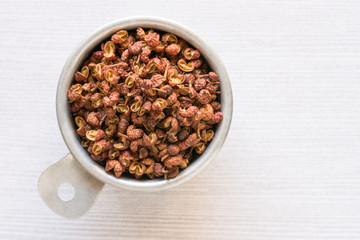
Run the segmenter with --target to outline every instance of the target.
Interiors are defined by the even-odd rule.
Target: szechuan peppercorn
[[[166,179],[177,177],[181,168],[183,169],[205,151],[206,147],[213,138],[215,125],[223,119],[219,97],[219,76],[210,70],[200,51],[192,47],[185,41],[170,33],[161,33],[151,29],[147,31],[139,27],[135,31],[129,32],[125,30],[118,31],[106,41],[83,62],[81,69],[74,74],[74,83],[68,91],[68,97],[78,134],[82,140],[81,144],[89,153],[93,160],[105,166],[105,171],[112,172],[118,178],[124,173],[132,175],[138,179],[146,176],[151,179],[162,177]]]

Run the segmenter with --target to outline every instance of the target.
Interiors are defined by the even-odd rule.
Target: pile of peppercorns
[[[214,128],[223,118],[219,101],[219,88],[220,84],[218,75],[210,71],[209,67],[202,57],[200,51],[192,48],[187,42],[170,33],[159,34],[152,29],[145,31],[139,27],[133,32],[122,30],[113,35],[109,41],[101,44],[101,50],[93,52],[89,58],[84,61],[80,70],[75,73],[74,78],[75,82],[68,91],[68,96],[77,131],[82,140],[81,145],[87,149],[93,160],[105,165],[105,171],[113,171],[118,178],[124,173],[129,173],[138,179],[145,176],[151,179],[162,177],[168,179],[176,177],[181,169],[186,168],[190,162],[203,153],[207,145],[214,138]]]

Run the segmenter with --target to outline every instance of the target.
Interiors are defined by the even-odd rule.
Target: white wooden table
[[[360,1],[267,1],[263,0],[233,1],[114,1],[0,1],[0,239],[245,239],[249,240],[298,239],[360,239],[360,5]],[[170,18],[191,27],[205,37],[221,55],[227,67],[232,81],[234,96],[234,118],[227,141],[213,163],[195,179],[173,190],[155,193],[138,193],[106,186],[90,212],[79,220],[68,220],[55,215],[40,199],[37,189],[38,177],[42,171],[68,153],[57,126],[55,111],[55,93],[59,74],[69,54],[77,43],[96,28],[113,19],[135,15],[153,15]]]

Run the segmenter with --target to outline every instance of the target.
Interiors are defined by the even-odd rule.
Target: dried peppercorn
[[[183,51],[185,52],[183,53],[185,58],[188,60],[194,60],[199,58],[200,56],[200,52],[199,50],[195,50],[191,48],[187,48]]]
[[[119,161],[115,160],[108,160],[106,164],[105,171],[109,171],[113,169],[114,171],[115,176],[119,178],[124,171],[125,171],[124,167]]]
[[[136,39],[143,40],[144,40],[146,34],[144,30],[140,27],[139,26],[136,30]]]
[[[74,73],[74,83],[68,90],[68,97],[73,115],[77,133],[81,138],[81,144],[89,153],[91,158],[95,161],[104,163],[106,172],[111,172],[117,177],[121,177],[123,173],[129,173],[137,179],[142,178],[148,178],[152,179],[162,177],[166,179],[170,179],[175,177],[194,160],[205,151],[208,144],[215,137],[214,126],[223,119],[219,95],[220,80],[218,75],[211,70],[199,51],[183,40],[171,33],[162,34],[152,29],[148,30],[138,27],[135,31],[120,30],[100,45],[101,50],[97,49],[84,61],[79,70]]]
[[[172,44],[172,43],[176,43],[178,42],[178,38],[173,34],[171,33],[167,33],[163,35],[161,39],[162,42]]]
[[[146,169],[145,165],[141,163],[137,162],[135,162],[135,161],[131,163],[129,167],[129,171],[132,175],[133,173],[136,179],[141,178],[141,176],[145,173]]]
[[[135,126],[134,125],[130,125],[127,129],[126,132],[127,136],[131,139],[136,139],[142,137],[142,136],[144,133],[145,132],[141,129],[135,129]]]
[[[111,39],[114,43],[123,44],[128,38],[128,32],[126,30],[123,30],[119,31],[113,35],[112,35]]]
[[[180,59],[177,63],[178,66],[182,71],[187,72],[192,72],[195,68],[195,67],[191,62],[187,63],[184,59]]]
[[[176,56],[180,51],[181,49],[179,45],[174,43],[169,45],[165,48],[165,52],[169,55],[172,56]]]
[[[87,79],[89,75],[89,68],[88,66],[84,66],[79,73],[79,71],[77,71],[74,76],[76,82],[85,82]]]
[[[101,139],[105,136],[105,132],[101,129],[97,129],[99,130],[90,130],[86,132],[86,138],[91,141],[97,141]]]
[[[146,43],[149,47],[158,47],[156,46],[160,45],[160,35],[158,33],[154,32],[150,32],[146,35],[145,35],[144,39]]]
[[[116,55],[115,54],[115,44],[113,42],[109,41],[104,45],[104,56],[106,59],[111,60],[115,59]]]
[[[168,172],[166,174],[165,172],[165,177],[163,178],[168,179],[175,178],[179,173],[179,167],[177,166],[173,166],[170,168],[168,168]]]

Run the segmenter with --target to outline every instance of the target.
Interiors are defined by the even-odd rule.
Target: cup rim
[[[189,28],[175,21],[163,18],[150,16],[135,16],[112,21],[100,27],[80,42],[71,53],[62,70],[58,83],[56,99],[56,110],[59,127],[64,141],[71,153],[89,173],[101,181],[117,187],[133,190],[140,190],[147,191],[162,190],[174,187],[189,180],[201,172],[214,158],[221,148],[225,140],[231,125],[233,106],[232,88],[227,71],[220,57],[204,38]],[[118,178],[105,172],[103,167],[93,161],[86,150],[82,147],[75,130],[73,121],[67,96],[67,92],[73,81],[73,75],[83,61],[94,48],[102,41],[121,29],[134,29],[139,26],[146,28],[151,28],[172,33],[188,42],[200,51],[210,66],[220,77],[220,81],[222,112],[224,116],[222,122],[218,124],[214,138],[208,146],[204,153],[193,162],[186,168],[181,171],[177,177],[168,180],[162,179],[141,180],[126,178]]]

